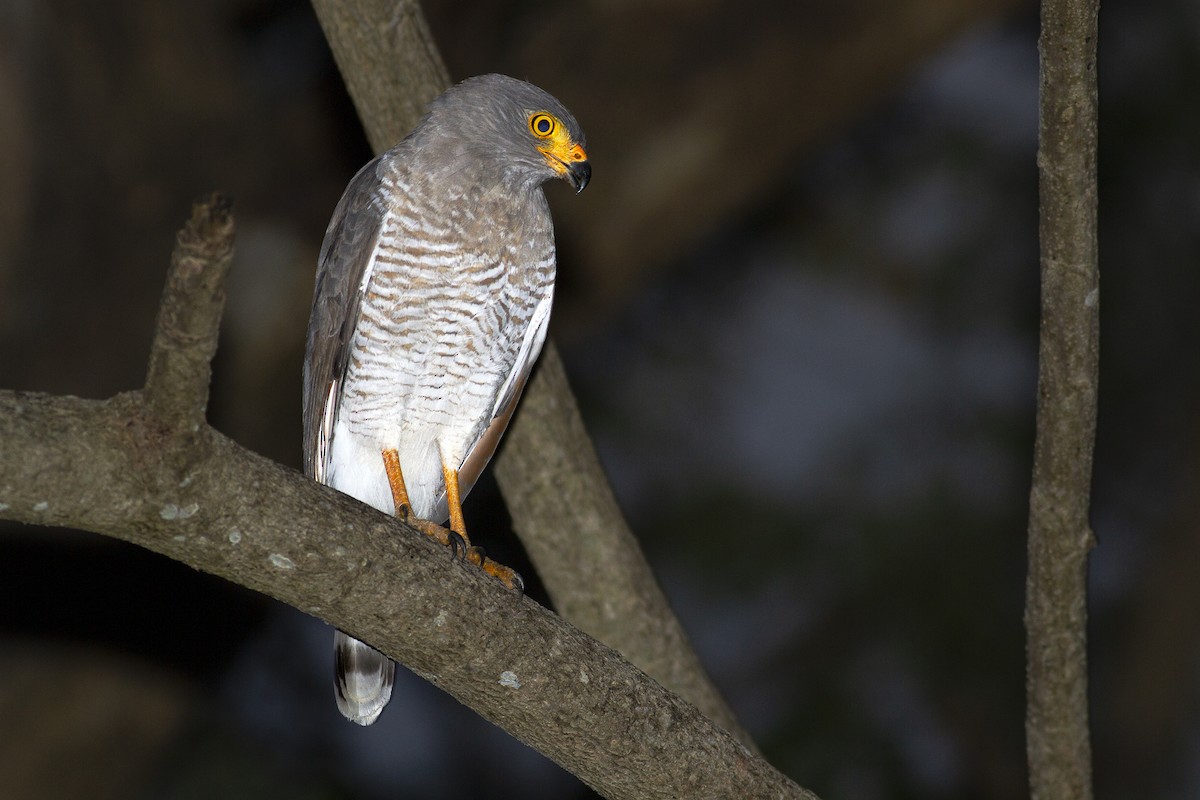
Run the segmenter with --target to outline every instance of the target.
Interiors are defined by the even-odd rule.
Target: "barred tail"
[[[338,708],[348,720],[364,726],[372,724],[390,700],[394,680],[395,664],[383,654],[368,645],[339,630],[335,631],[334,650],[335,691]]]

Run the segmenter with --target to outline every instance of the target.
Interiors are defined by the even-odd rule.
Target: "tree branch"
[[[394,145],[416,125],[428,103],[450,85],[451,79],[434,42],[418,0],[315,0],[312,4],[329,44],[373,150],[380,153]]]
[[[531,381],[494,467],[516,528],[556,606],[565,618],[623,653],[646,672],[693,703],[751,748],[756,747],[708,677],[620,512],[581,418],[552,341],[548,341],[538,372]],[[313,0],[313,4],[374,150],[380,152],[396,143],[415,125],[425,104],[449,85],[449,78],[416,0],[396,4],[387,0]]]
[[[193,411],[195,397],[187,391],[152,391],[148,388],[99,401],[0,390],[0,518],[96,531],[129,541],[260,592],[319,617],[376,646],[612,798],[674,798],[694,795],[811,797],[691,706],[605,647],[530,600],[510,592],[478,570],[452,560],[446,549],[392,518],[250,452],[203,424],[181,428],[174,423]],[[199,206],[178,242],[155,336],[157,357],[173,364],[201,363],[216,330],[232,225],[227,204],[217,198]],[[174,367],[158,365],[150,373],[164,375]]]
[[[180,426],[204,423],[211,375],[211,360],[217,349],[220,317],[224,302],[224,285],[233,254],[234,227],[231,200],[215,195],[196,207],[192,217],[178,235],[156,324],[156,334],[152,343],[144,392],[146,401],[161,415],[178,414]]]
[[[1098,7],[1097,0],[1044,0],[1042,5],[1041,60],[1041,105],[1038,163],[1040,167],[1042,316],[1036,439],[1030,505],[1026,622],[1027,634],[1027,748],[1032,798],[1082,800],[1091,797],[1091,759],[1088,729],[1086,633],[1086,559],[1094,540],[1088,521],[1097,400],[1099,331],[1096,156],[1097,138],[1096,43]]]
[[[748,745],[754,745],[699,662],[678,619],[674,615],[616,501],[575,404],[557,350],[548,345],[511,429],[505,457],[496,463],[495,474],[509,506],[517,531],[560,614],[588,633],[622,652],[643,670],[690,701]]]

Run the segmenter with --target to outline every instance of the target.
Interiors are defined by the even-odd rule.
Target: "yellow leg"
[[[417,518],[413,515],[400,464],[397,450],[389,449],[382,452],[385,469],[393,499],[396,516],[417,529],[444,545],[450,545],[450,538],[445,528],[431,521]]]
[[[413,516],[397,451],[393,449],[382,450],[382,457],[397,517],[444,545],[451,545],[451,531],[459,537],[466,548],[466,558],[510,588],[523,591],[524,585],[520,575],[510,568],[487,558],[482,549],[471,546],[466,530],[461,504],[461,494],[458,471],[443,465],[443,470],[450,520],[449,530],[435,522]]]
[[[452,531],[458,534],[467,545],[467,559],[498,579],[511,589],[523,591],[524,586],[523,581],[517,572],[486,557],[481,548],[471,546],[466,530],[461,504],[461,496],[458,470],[443,464],[443,474],[446,488],[450,527]]]
[[[446,490],[449,515],[450,528],[461,536],[470,547],[470,541],[465,530],[465,522],[461,506],[461,498],[458,471],[443,465],[443,472]]]
[[[405,519],[410,515],[411,508],[398,457],[398,452],[392,448],[382,452],[385,468],[395,507],[395,516]]]

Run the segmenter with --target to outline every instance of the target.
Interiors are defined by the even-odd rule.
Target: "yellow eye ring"
[[[538,113],[531,116],[529,122],[530,128],[534,135],[540,138],[548,138],[554,135],[558,127],[558,121],[551,115],[544,113]]]

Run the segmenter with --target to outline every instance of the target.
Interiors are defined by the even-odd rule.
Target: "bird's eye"
[[[552,136],[556,130],[558,124],[554,117],[544,113],[539,113],[534,115],[530,119],[530,128],[535,135],[542,138],[546,138]]]

